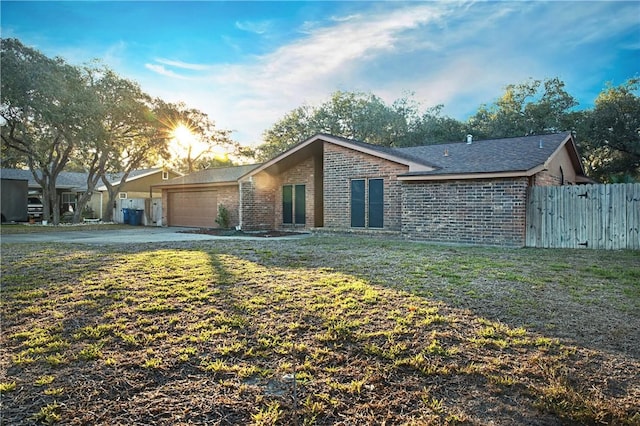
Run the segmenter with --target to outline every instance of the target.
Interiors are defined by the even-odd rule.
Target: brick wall
[[[240,182],[240,191],[242,214],[242,221],[241,225],[244,230],[268,230],[274,228],[274,204],[277,179],[265,172],[261,172],[253,176]]]
[[[222,204],[229,211],[230,227],[236,227],[239,223],[239,189],[237,184],[234,185],[224,186],[216,188],[218,210]],[[218,227],[219,224],[215,223]]]
[[[282,189],[283,185],[305,185],[305,211],[306,217],[304,226],[296,224],[295,228],[309,228],[314,226],[315,222],[315,212],[314,203],[316,199],[315,194],[315,161],[314,157],[310,157],[305,160],[284,171],[279,175],[275,195],[275,206],[274,229],[292,228],[291,224],[283,225],[282,202]]]
[[[443,242],[517,246],[524,246],[526,226],[526,196],[528,184],[528,178],[512,178],[514,179],[441,181],[429,182],[405,182],[402,200],[402,234],[409,238]]]
[[[400,231],[402,222],[401,213],[402,184],[397,179],[397,175],[408,171],[408,166],[406,166],[329,143],[325,143],[323,171],[324,175],[324,228],[346,229],[351,227],[350,212],[350,179],[375,178],[384,178],[384,229]]]
[[[562,181],[563,179],[559,171],[555,174],[549,171],[544,171],[535,175],[533,179],[535,186],[556,186],[564,184]]]

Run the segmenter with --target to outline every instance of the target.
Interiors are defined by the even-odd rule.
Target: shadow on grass
[[[62,246],[13,247],[2,255],[2,384],[15,389],[3,391],[3,418],[20,424],[31,418],[44,421],[115,423],[317,424],[354,423],[431,423],[558,424],[568,422],[633,422],[637,418],[637,361],[560,342],[550,333],[533,332],[497,316],[484,315],[467,292],[490,274],[511,273],[509,250],[486,255],[476,251],[410,244],[316,239],[302,242],[229,242],[82,249]],[[451,266],[459,254],[458,264],[468,259],[465,276]],[[496,265],[481,268],[489,257]]]

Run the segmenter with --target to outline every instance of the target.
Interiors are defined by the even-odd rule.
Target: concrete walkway
[[[129,244],[163,242],[198,241],[207,240],[227,240],[231,239],[244,240],[287,240],[305,238],[310,234],[267,238],[244,236],[218,236],[184,232],[192,228],[172,227],[132,227],[130,229],[87,231],[80,230],[55,232],[49,231],[40,233],[8,234],[0,236],[0,243],[26,243],[49,242],[96,244],[100,245],[109,244]]]

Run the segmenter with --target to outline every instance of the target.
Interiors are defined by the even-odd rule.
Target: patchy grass
[[[638,424],[640,420],[640,253],[451,247],[363,237],[318,236],[298,241],[214,241],[152,245],[94,246],[2,244],[2,323],[0,377],[4,420],[9,424],[51,423],[130,424],[348,424]]]

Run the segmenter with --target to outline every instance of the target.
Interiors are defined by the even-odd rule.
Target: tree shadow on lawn
[[[397,285],[397,276],[388,263],[379,267],[366,262],[369,251],[354,253],[353,248],[323,251],[324,256],[331,252],[332,258],[314,257],[315,251],[306,249],[319,247],[315,241],[295,245],[275,243],[269,246],[261,245],[254,248],[243,247],[242,258],[263,266],[266,274],[278,282],[289,282],[289,288],[296,288],[296,279],[309,275],[308,281],[333,289],[329,299],[359,301],[354,308],[360,318],[366,318],[365,324],[357,324],[357,351],[375,355],[398,366],[398,357],[390,357],[394,348],[410,348],[406,358],[438,354],[453,362],[445,370],[455,371],[456,383],[462,376],[467,381],[463,387],[473,389],[463,366],[481,365],[480,370],[491,363],[514,362],[510,366],[497,368],[508,377],[522,377],[513,381],[496,379],[495,372],[479,374],[490,382],[497,381],[517,389],[522,384],[526,395],[537,394],[533,406],[539,409],[541,405],[553,412],[561,405],[574,411],[568,418],[580,421],[599,421],[608,415],[602,411],[615,410],[616,404],[603,408],[617,398],[621,405],[631,410],[621,418],[638,417],[638,407],[633,405],[639,396],[637,386],[639,382],[637,352],[611,351],[611,347],[601,348],[598,340],[589,342],[593,348],[575,346],[575,340],[563,343],[553,338],[553,330],[529,332],[522,327],[522,315],[495,317],[499,310],[469,303],[466,310],[456,307],[460,291],[450,296],[434,296],[435,289],[419,285]],[[509,285],[510,272],[504,268],[514,259],[495,259],[496,255],[503,257],[511,251],[498,250],[490,257],[478,256],[477,250],[469,250],[475,257],[470,264],[483,265],[479,273],[489,269],[501,279],[497,286]],[[328,305],[317,311],[347,320],[350,312]],[[401,267],[401,271],[410,271],[409,266],[419,266],[421,275],[429,255],[420,252],[421,263],[411,259]],[[526,286],[540,284],[539,276],[528,282],[520,274],[514,282],[523,281]],[[436,265],[441,277],[451,273],[439,267],[452,262],[444,259]],[[379,334],[386,329],[384,341],[367,341],[373,333]],[[394,335],[393,330],[409,325],[405,338]],[[597,395],[603,396],[607,403],[599,407],[599,402],[589,407],[589,402],[597,399]],[[522,405],[526,398],[509,394],[508,398]],[[380,302],[385,306],[377,312],[370,306]],[[472,407],[474,398],[465,400],[463,406]],[[302,294],[317,294],[314,286]],[[368,321],[375,318],[376,325],[371,331]],[[401,255],[406,261],[413,249]],[[381,258],[379,252],[372,255],[375,261]],[[638,331],[633,321],[628,329]],[[440,288],[451,291],[451,283]],[[514,306],[520,312],[522,301]],[[509,321],[518,322],[516,326],[509,326]],[[460,249],[450,249],[454,256]],[[455,388],[450,381],[445,388]],[[460,280],[460,275],[453,275],[454,280]],[[510,306],[507,298],[502,306]],[[332,265],[329,269],[317,264]],[[474,287],[475,279],[466,289]],[[294,310],[304,312],[304,306]],[[367,266],[355,263],[354,258]],[[464,285],[455,281],[454,286]],[[326,274],[333,278],[322,278]]]
[[[224,424],[288,424],[301,422],[320,424],[388,422],[528,424],[637,420],[637,361],[603,352],[565,344],[541,333],[533,333],[468,309],[461,309],[446,298],[424,294],[391,279],[401,273],[380,273],[393,263],[356,271],[356,258],[346,261],[346,249],[328,250],[325,243],[243,242],[158,245],[104,249],[50,248],[34,252],[24,247],[14,256],[2,256],[3,288],[2,383],[16,382],[16,389],[3,394],[3,418],[21,424],[34,415],[42,421],[60,416],[63,422],[175,424],[181,422]],[[349,256],[365,256],[366,246],[354,251]],[[405,259],[411,251],[398,254]]]

